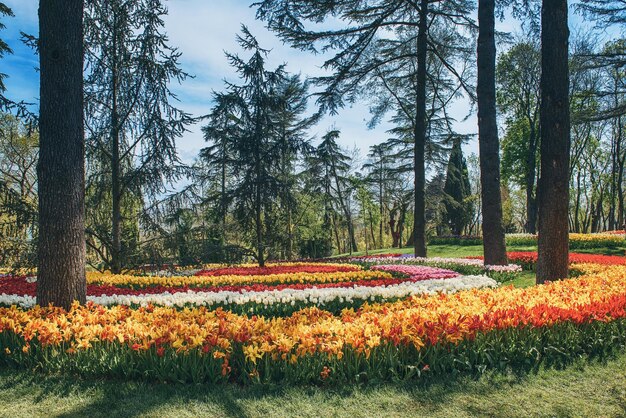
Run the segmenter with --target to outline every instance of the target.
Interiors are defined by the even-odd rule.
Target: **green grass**
[[[428,257],[462,257],[479,255],[483,255],[483,245],[477,245],[459,246],[455,245],[428,245]],[[626,249],[622,247],[612,248],[605,248],[581,249],[571,251],[578,253],[600,254],[613,255],[619,255],[624,256]],[[413,247],[405,247],[403,248],[391,248],[372,250],[367,253],[371,255],[391,253],[409,254],[413,253]],[[507,252],[528,251],[537,251],[537,246],[507,246]],[[360,251],[352,253],[352,256],[358,256],[365,255],[365,251]],[[334,257],[347,257],[351,256],[349,253],[335,255]]]
[[[533,416],[558,416],[609,417],[626,416],[626,353],[602,364],[582,361],[564,370],[542,370],[536,374],[519,376],[513,375],[489,374],[477,379],[451,379],[426,385],[410,382],[367,387],[352,385],[335,388],[301,387],[254,387],[244,388],[235,386],[171,385],[101,380],[82,380],[71,377],[38,375],[0,368],[0,415],[10,417],[52,416],[67,417],[79,416],[102,417],[133,416],[185,417],[190,416],[283,417],[291,416],[314,417],[370,417],[377,416],[394,417],[417,416],[441,417],[492,416],[518,417]]]
[[[56,416],[61,417],[85,416],[96,417],[130,416],[135,417],[175,417],[196,416],[277,417],[294,416],[313,417],[370,417],[377,416],[394,417],[417,416],[440,417],[494,416],[513,417],[539,416],[626,417],[626,352],[604,363],[580,361],[564,370],[541,370],[538,374],[522,375],[487,374],[476,380],[468,377],[446,379],[426,385],[416,381],[375,386],[350,385],[334,388],[273,386],[259,387],[154,384],[150,383],[77,378],[72,376],[55,376],[0,367],[0,417]],[[429,256],[458,257],[482,254],[482,246],[458,246],[441,245],[429,247]],[[524,272],[515,280],[505,283],[521,287],[534,286],[534,272]],[[398,252],[410,253],[412,248],[380,250],[376,253]],[[510,247],[508,251],[535,251],[536,247]],[[610,254],[614,251],[595,250],[592,252]]]

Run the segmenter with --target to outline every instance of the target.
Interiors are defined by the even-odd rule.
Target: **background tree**
[[[234,153],[235,139],[240,135],[240,120],[236,112],[238,104],[238,96],[228,93],[214,93],[214,100],[215,104],[208,117],[208,124],[203,127],[204,139],[211,145],[201,150],[200,157],[203,164],[197,172],[200,182],[209,188],[203,192],[206,202],[213,203],[211,220],[219,225],[219,236],[220,244],[224,245],[227,240],[227,218],[230,204],[229,195],[230,180],[234,175]]]
[[[322,138],[321,142],[308,160],[310,175],[317,184],[313,189],[322,196],[324,207],[324,223],[333,229],[337,248],[340,252],[344,249],[351,253],[358,250],[353,220],[348,196],[350,186],[348,174],[352,158],[345,153],[337,143],[340,134],[339,130],[334,129],[327,132]],[[348,231],[348,246],[342,246],[339,231],[342,216]]]
[[[36,264],[36,250],[34,246],[37,233],[37,176],[36,169],[39,141],[38,132],[33,131],[30,124],[10,114],[0,112],[0,234],[3,238],[0,244],[0,265],[18,267],[30,267]]]
[[[40,86],[40,148],[38,166],[39,225],[37,303],[41,305],[53,304],[69,309],[74,301],[86,303],[84,201],[84,154],[85,150],[83,116],[83,0],[69,0],[61,2],[52,0],[41,0],[39,8]]]
[[[166,191],[166,185],[181,176],[182,168],[176,150],[176,139],[184,133],[192,118],[171,103],[177,99],[168,87],[172,81],[181,82],[188,76],[177,63],[181,53],[168,45],[163,19],[167,11],[161,0],[144,0],[132,2],[117,0],[99,0],[87,2],[85,21],[87,55],[86,60],[87,77],[85,82],[88,172],[89,210],[110,211],[109,219],[89,215],[91,220],[102,219],[106,224],[92,224],[88,230],[91,238],[88,242],[93,250],[106,256],[104,260],[113,273],[120,273],[136,245],[130,245],[137,237],[123,232],[136,230],[138,226],[128,225],[143,215],[144,199],[155,198]],[[109,227],[110,233],[103,233]]]
[[[540,142],[539,124],[540,106],[540,92],[541,58],[539,47],[531,42],[525,40],[517,43],[508,51],[499,57],[497,69],[497,78],[499,90],[497,95],[498,105],[506,117],[506,130],[502,145],[503,151],[502,165],[503,177],[520,185],[526,191],[526,206],[527,220],[524,232],[536,233],[537,215],[536,184],[538,176],[537,165]]]
[[[3,104],[7,102],[7,99],[2,95],[6,91],[6,87],[4,83],[4,79],[8,76],[5,74],[0,72],[0,104]],[[6,42],[0,38],[0,60],[7,54],[11,54],[14,52],[12,50]],[[0,18],[13,17],[14,15],[11,9],[7,6],[4,3],[0,2]],[[5,29],[5,24],[0,19],[0,30]]]
[[[445,197],[443,203],[445,213],[443,217],[443,224],[449,228],[453,235],[462,235],[466,226],[471,222],[472,212],[470,196],[471,191],[469,182],[467,165],[462,153],[461,144],[461,138],[453,138],[453,146],[450,154],[444,188]]]
[[[224,171],[230,163],[231,180],[228,192],[221,188],[223,198],[228,203],[232,202],[234,213],[242,232],[255,249],[255,257],[262,267],[268,255],[275,257],[276,249],[268,244],[277,244],[283,239],[286,243],[282,253],[290,257],[293,250],[293,216],[296,207],[294,193],[295,184],[294,173],[296,158],[308,145],[304,132],[316,119],[301,116],[306,109],[307,87],[298,77],[287,74],[283,65],[272,71],[267,70],[265,61],[269,51],[262,48],[244,25],[241,34],[237,39],[242,48],[253,55],[246,61],[237,55],[227,54],[228,59],[242,79],[242,84],[227,83],[227,91],[212,113],[211,123],[205,130],[206,138],[212,142],[205,155],[221,163]],[[281,218],[280,212],[286,212],[285,219]]]
[[[425,150],[427,139],[427,50],[431,50],[442,62],[444,66],[461,80],[463,79],[451,62],[445,60],[438,52],[451,44],[438,42],[429,37],[430,28],[445,26],[449,28],[472,27],[473,23],[467,17],[473,9],[472,1],[443,2],[424,0],[417,2],[391,2],[380,0],[373,3],[349,0],[322,2],[310,0],[295,2],[284,0],[266,0],[254,4],[258,9],[257,16],[268,23],[270,28],[276,31],[282,39],[297,48],[313,52],[336,50],[336,55],[325,62],[323,67],[334,71],[331,76],[318,78],[317,83],[326,87],[319,100],[322,110],[335,112],[347,102],[352,102],[363,92],[363,83],[393,74],[394,69],[411,67],[415,86],[414,102],[410,106],[416,110],[413,116],[415,192],[414,217],[415,221],[413,242],[415,255],[426,256],[425,189]],[[336,30],[308,30],[306,23],[316,24],[329,16],[337,17],[346,26]],[[462,51],[462,46],[455,42],[454,47]]]
[[[543,0],[542,12],[541,110],[540,114],[541,138],[541,175],[538,186],[539,226],[537,272],[537,283],[568,277],[568,231],[570,139],[569,86],[568,54],[569,50],[569,37],[567,0]]]
[[[496,107],[496,78],[495,74],[496,60],[495,29],[495,0],[478,0],[478,9],[479,31],[477,54],[477,90],[481,185],[483,232],[483,240],[485,264],[492,265],[500,265],[507,264],[506,248],[503,222],[500,177],[500,146],[498,134]]]

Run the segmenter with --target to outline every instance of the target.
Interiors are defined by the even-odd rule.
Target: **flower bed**
[[[450,270],[434,267],[414,265],[373,265],[371,270],[378,270],[390,272],[394,272],[408,275],[410,279],[415,281],[431,279],[445,279],[459,276],[459,273]]]
[[[92,273],[87,273],[87,283],[138,288],[144,288],[154,286],[181,287],[201,287],[264,284],[310,283],[320,284],[325,283],[350,282],[391,278],[391,275],[382,272],[356,270],[343,272],[321,273],[295,273],[252,275],[192,276],[170,276],[172,277],[119,275]]]
[[[359,381],[416,377],[424,374],[475,373],[490,368],[535,367],[544,362],[561,365],[582,355],[602,355],[624,346],[626,338],[626,266],[596,266],[582,277],[524,289],[503,288],[414,297],[391,303],[364,304],[359,310],[347,309],[337,315],[315,308],[301,310],[286,318],[247,317],[225,311],[200,308],[179,310],[166,307],[131,308],[124,306],[104,307],[93,304],[83,307],[76,306],[69,312],[55,308],[0,308],[0,363],[41,368],[50,371],[175,381],[241,382],[262,381],[298,382]]]
[[[626,243],[623,232],[620,234],[612,233],[600,233],[588,234],[572,233],[569,235],[570,249],[576,249],[612,248],[625,247]],[[482,245],[482,237],[473,237],[445,236],[443,237],[434,237],[429,240],[430,244],[447,245]],[[506,244],[512,246],[537,246],[537,235],[522,233],[506,234]]]
[[[428,266],[452,270],[465,275],[486,275],[493,278],[499,282],[509,281],[517,277],[522,270],[522,267],[516,264],[510,264],[506,266],[495,266],[485,265],[481,259],[477,258],[453,258],[431,257],[427,258],[421,257],[403,256],[401,257],[384,257],[370,258],[366,260],[356,259],[349,259],[347,261],[375,268],[372,266],[383,264]]]
[[[230,311],[249,315],[258,314],[272,316],[287,315],[305,307],[320,306],[337,314],[342,308],[358,307],[366,301],[379,302],[394,300],[423,293],[444,292],[495,286],[496,282],[484,276],[461,277],[453,271],[421,266],[384,266],[365,272],[361,266],[346,264],[286,264],[273,265],[261,270],[257,267],[247,266],[232,268],[217,267],[207,272],[214,274],[192,277],[163,277],[120,275],[88,273],[87,300],[105,306],[117,305],[140,306],[155,305],[181,308],[203,306],[213,309],[222,308]],[[27,308],[35,306],[36,277],[18,276],[0,278],[0,304],[5,306],[16,305]],[[298,268],[315,273],[293,271]],[[238,271],[243,275],[232,275]]]
[[[281,316],[288,315],[307,307],[316,306],[336,314],[345,308],[357,308],[366,302],[385,302],[397,300],[415,295],[442,293],[453,293],[458,291],[478,288],[497,287],[497,282],[485,276],[460,276],[453,274],[454,280],[446,280],[442,277],[433,279],[395,279],[376,281],[365,286],[354,284],[332,283],[322,287],[309,286],[299,287],[269,288],[265,290],[232,290],[206,291],[199,289],[181,291],[174,289],[165,290],[161,293],[141,293],[137,291],[130,293],[111,291],[107,294],[89,295],[88,301],[104,306],[121,305],[146,307],[150,305],[164,306],[180,308],[205,306],[214,309],[221,308],[232,312],[250,315]],[[15,305],[26,308],[34,307],[36,303],[35,295],[0,294],[0,305],[10,306]]]
[[[575,263],[586,263],[602,265],[622,265],[626,264],[626,257],[620,256],[576,253],[569,253],[569,260],[570,264]],[[537,261],[538,256],[538,252],[509,252],[507,255],[509,261],[522,265],[524,269],[534,269]],[[482,256],[468,258],[468,259],[479,260],[483,260]]]
[[[325,273],[348,272],[361,270],[359,266],[333,263],[283,263],[279,264],[269,264],[265,267],[251,266],[227,267],[222,267],[200,270],[194,275],[199,276],[252,276],[275,275],[279,275],[297,273]]]

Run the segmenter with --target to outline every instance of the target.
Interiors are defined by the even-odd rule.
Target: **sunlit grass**
[[[115,417],[119,416],[148,417],[225,416],[242,417],[372,417],[376,416],[393,417],[419,416],[438,417],[495,416],[511,417],[544,416],[616,417],[626,415],[626,353],[603,364],[580,362],[564,370],[542,370],[536,374],[524,375],[488,374],[478,379],[466,378],[450,378],[426,385],[416,382],[364,386],[350,385],[334,388],[273,386],[244,388],[231,385],[215,387],[203,385],[172,385],[103,380],[85,380],[68,377],[45,376],[7,369],[0,370],[0,415],[9,417],[64,416]]]

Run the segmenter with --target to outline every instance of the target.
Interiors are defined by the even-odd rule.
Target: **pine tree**
[[[462,81],[463,77],[440,51],[451,45],[439,42],[430,36],[430,29],[443,26],[473,28],[474,24],[467,16],[473,8],[472,2],[466,1],[442,2],[427,0],[411,2],[394,2],[383,0],[368,2],[351,0],[329,1],[305,0],[294,2],[287,0],[264,0],[253,4],[258,8],[257,16],[268,22],[270,29],[275,30],[284,41],[299,49],[314,52],[336,51],[335,55],[324,63],[324,67],[333,71],[332,76],[317,78],[317,83],[326,87],[319,101],[322,110],[333,113],[346,104],[354,101],[366,90],[362,87],[369,81],[394,74],[398,69],[411,68],[416,93],[410,107],[415,109],[413,118],[415,189],[415,209],[414,253],[420,256],[426,256],[425,203],[424,195],[425,179],[425,157],[428,134],[427,127],[427,62],[428,50],[432,51],[435,58],[441,60],[446,68]],[[315,25],[330,16],[345,22],[345,27],[335,30],[316,30]],[[465,82],[461,81],[462,89],[472,94]],[[458,51],[463,51],[466,44],[453,46]],[[309,22],[315,29],[306,27]]]
[[[0,60],[7,54],[12,54],[13,52],[7,43],[0,38]],[[4,83],[4,79],[8,76],[5,74],[0,72],[0,104],[4,103],[7,99],[2,95],[6,90],[6,87]],[[5,17],[13,17],[14,15],[11,9],[7,6],[4,3],[0,2],[0,18]],[[5,25],[0,19],[0,30],[5,29]]]
[[[462,153],[461,142],[461,138],[453,138],[453,145],[448,164],[444,190],[445,196],[444,200],[445,214],[442,222],[449,227],[452,233],[457,236],[463,234],[464,229],[471,219],[471,203],[467,200],[471,193],[469,181],[467,165]]]
[[[127,261],[130,236],[124,237],[125,219],[138,219],[138,212],[125,213],[124,208],[133,208],[143,200],[155,197],[164,192],[166,185],[181,174],[181,164],[177,156],[175,140],[184,133],[192,118],[171,103],[177,99],[168,87],[171,82],[181,82],[188,76],[177,64],[181,53],[168,45],[168,39],[163,30],[163,18],[168,12],[161,0],[143,0],[130,2],[119,0],[96,0],[87,3],[85,22],[87,76],[85,90],[88,137],[87,146],[89,184],[90,208],[110,210],[109,233],[104,234],[96,232],[102,227],[95,225],[88,229],[93,238],[88,243],[98,242],[104,249],[92,244],[92,249],[109,255],[109,266],[112,272],[119,273]]]

